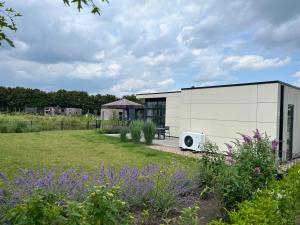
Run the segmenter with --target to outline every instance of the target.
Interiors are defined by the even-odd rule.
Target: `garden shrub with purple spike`
[[[140,169],[136,168],[125,167],[119,171],[109,167],[107,168],[102,167],[97,171],[81,171],[73,170],[59,171],[55,169],[20,170],[19,175],[10,181],[4,174],[0,173],[0,182],[3,183],[4,190],[0,190],[0,220],[10,209],[14,208],[23,203],[23,199],[29,199],[35,195],[35,189],[41,190],[43,194],[61,196],[62,202],[72,202],[75,204],[67,206],[77,210],[76,202],[83,203],[93,188],[93,186],[105,186],[109,190],[116,186],[120,186],[119,195],[121,200],[127,203],[131,210],[145,208],[157,215],[169,212],[170,209],[181,206],[182,202],[193,201],[193,193],[197,193],[197,181],[183,171],[176,169],[176,163],[163,168],[153,164]]]
[[[243,142],[239,141],[236,142],[232,145],[226,144],[227,148],[226,157],[223,161],[223,163],[218,161],[218,169],[214,168],[215,171],[217,171],[214,175],[213,184],[210,183],[218,194],[222,204],[226,211],[235,209],[239,203],[249,199],[252,197],[254,192],[258,189],[264,188],[270,181],[274,180],[277,173],[277,168],[275,158],[275,154],[277,146],[277,142],[271,142],[269,138],[266,134],[261,134],[257,129],[254,133],[253,137],[246,135],[242,135]],[[216,165],[215,161],[209,161],[206,168],[202,168],[202,172],[207,168],[211,171],[211,165]]]
[[[251,200],[245,201],[238,205],[238,210],[229,213],[229,219],[228,223],[220,221],[215,221],[211,223],[211,225],[244,224],[255,224],[290,225],[295,224],[296,217],[297,211],[297,205],[300,201],[300,163],[290,169],[287,174],[282,180],[278,181],[274,181],[266,188],[262,190],[260,189],[257,190]]]

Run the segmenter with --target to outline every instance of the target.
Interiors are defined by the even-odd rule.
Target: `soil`
[[[199,196],[193,196],[183,197],[182,202],[180,206],[169,211],[167,220],[168,219],[172,219],[172,218],[180,216],[180,212],[183,208],[190,207],[195,205],[199,205],[200,209],[199,210],[198,217],[200,218],[200,222],[202,222],[198,225],[203,225],[207,224],[212,221],[217,219],[221,217],[220,210],[220,206],[218,201],[212,193],[207,199],[200,199]],[[136,220],[135,223],[137,225],[143,224],[144,225],[150,225],[165,224],[165,222],[161,219],[162,215],[157,213],[153,213],[149,212],[149,217],[148,217],[145,222],[145,219],[141,210],[137,209],[135,213],[134,212]],[[176,224],[171,224],[174,225]]]

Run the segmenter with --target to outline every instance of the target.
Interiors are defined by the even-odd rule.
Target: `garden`
[[[206,143],[205,148],[206,154],[200,159],[189,158],[148,148],[154,137],[155,126],[150,122],[135,121],[127,128],[120,129],[120,138],[109,137],[104,135],[102,130],[94,131],[58,131],[31,133],[6,133],[0,135],[0,220],[2,224],[130,224],[176,224],[180,225],[217,224],[295,224],[299,208],[300,196],[300,165],[296,165],[287,172],[281,172],[275,153],[279,143],[275,140],[270,140],[268,136],[257,131],[250,135],[241,134],[241,139],[233,143],[228,143],[226,155],[222,154],[214,143]],[[146,143],[140,143],[143,135]]]

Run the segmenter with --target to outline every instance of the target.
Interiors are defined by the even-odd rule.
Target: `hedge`
[[[216,225],[237,224],[235,225],[264,224],[280,225],[284,224],[287,225],[291,224],[295,224],[297,213],[297,206],[299,211],[299,205],[297,205],[300,200],[300,163],[290,169],[287,174],[283,179],[279,181],[275,181],[269,185],[266,189],[257,191],[252,199],[248,201],[245,201],[239,205],[238,210],[229,213],[229,222],[227,223],[220,221],[215,221],[210,224],[212,225]]]

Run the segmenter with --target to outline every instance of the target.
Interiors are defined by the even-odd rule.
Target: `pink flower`
[[[231,165],[235,163],[237,162],[235,161],[237,160],[233,159],[234,158],[230,156],[227,158],[227,162]]]
[[[244,140],[244,144],[248,144],[252,143],[252,138],[250,136],[246,135],[242,135],[242,136]]]
[[[253,138],[258,139],[256,140],[261,141],[262,137],[259,131],[258,130],[257,128],[256,131],[255,130]]]
[[[274,152],[277,150],[278,142],[279,141],[273,140],[271,143],[271,147]]]
[[[233,156],[232,147],[230,144],[226,143],[225,144],[228,150],[227,152],[226,150],[226,153],[227,155],[232,157]]]
[[[256,167],[255,169],[255,173],[261,173],[261,168],[260,167]]]

